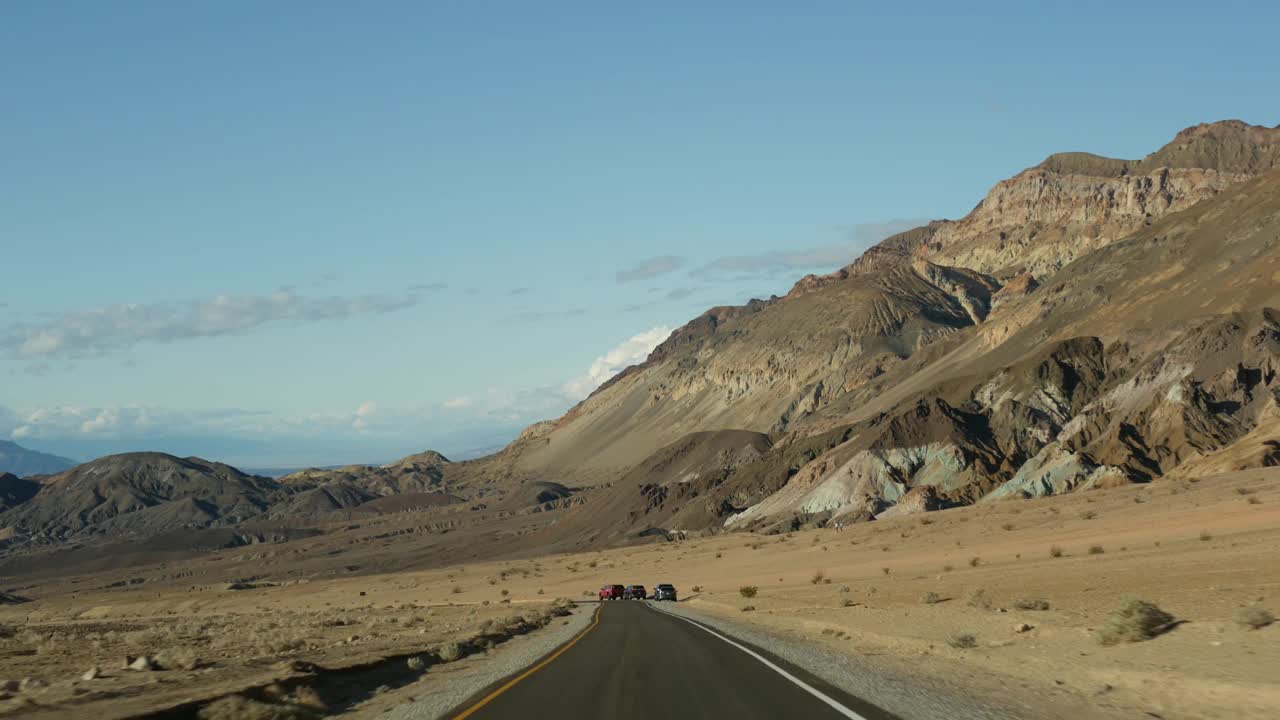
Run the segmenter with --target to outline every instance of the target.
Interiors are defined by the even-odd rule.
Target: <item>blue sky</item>
[[[453,453],[501,443],[526,423],[556,415],[595,383],[643,355],[658,338],[708,307],[785,291],[801,274],[833,270],[884,234],[925,218],[962,216],[996,182],[1058,150],[1140,158],[1192,123],[1230,118],[1274,126],[1280,113],[1274,93],[1276,10],[1255,4],[1073,3],[1046,10],[1031,3],[918,3],[897,8],[860,3],[646,3],[615,10],[591,3],[121,2],[5,3],[0,16],[0,436],[81,459],[130,449],[157,449],[261,466],[387,460],[432,446]]]

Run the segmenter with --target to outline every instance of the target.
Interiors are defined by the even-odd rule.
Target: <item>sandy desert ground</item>
[[[343,577],[316,569],[307,579],[278,566],[242,590],[208,582],[204,558],[163,565],[165,582],[77,591],[98,581],[63,577],[24,589],[32,602],[0,607],[0,680],[7,681],[0,717],[126,717],[250,689],[341,712],[369,715],[432,691],[446,645],[457,642],[471,665],[485,663],[485,648],[507,638],[558,621],[549,611],[556,597],[592,600],[601,583],[676,583],[689,610],[830,648],[912,682],[943,684],[1028,717],[1262,718],[1280,716],[1280,623],[1253,627],[1280,608],[1280,469],[1271,468],[1200,479],[1165,481],[1042,499],[1012,500],[851,526],[778,535],[733,534],[587,553]],[[1151,640],[1104,645],[1097,639],[1110,614],[1130,597],[1153,603],[1177,619]],[[287,680],[309,675],[312,663],[327,669],[349,667],[345,690],[316,698],[312,685]],[[146,654],[168,670],[121,670],[126,658]],[[260,547],[226,552],[221,562],[247,564]],[[422,653],[424,666],[406,674],[407,657]],[[204,584],[183,584],[184,571]],[[96,666],[101,677],[83,679]]]

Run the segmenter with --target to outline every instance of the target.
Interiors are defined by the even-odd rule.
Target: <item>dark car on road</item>
[[[601,601],[623,599],[625,590],[623,585],[617,584],[603,586],[599,592],[599,597]]]
[[[658,601],[666,600],[677,601],[677,592],[674,585],[664,583],[656,585],[652,598],[653,600]]]
[[[646,588],[642,585],[632,585],[625,588],[623,596],[624,599],[638,599],[642,600],[647,598],[647,593]]]

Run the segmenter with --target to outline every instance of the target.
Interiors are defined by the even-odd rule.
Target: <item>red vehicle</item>
[[[599,597],[601,601],[608,600],[622,600],[625,590],[624,586],[616,584],[611,585],[606,585],[601,588],[599,592]]]

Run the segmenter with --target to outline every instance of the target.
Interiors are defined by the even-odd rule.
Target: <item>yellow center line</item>
[[[475,713],[508,690],[546,666],[571,648],[597,626],[604,605],[600,605],[595,611],[592,623],[568,643],[540,662],[495,690],[455,717],[454,720],[464,720]]]

